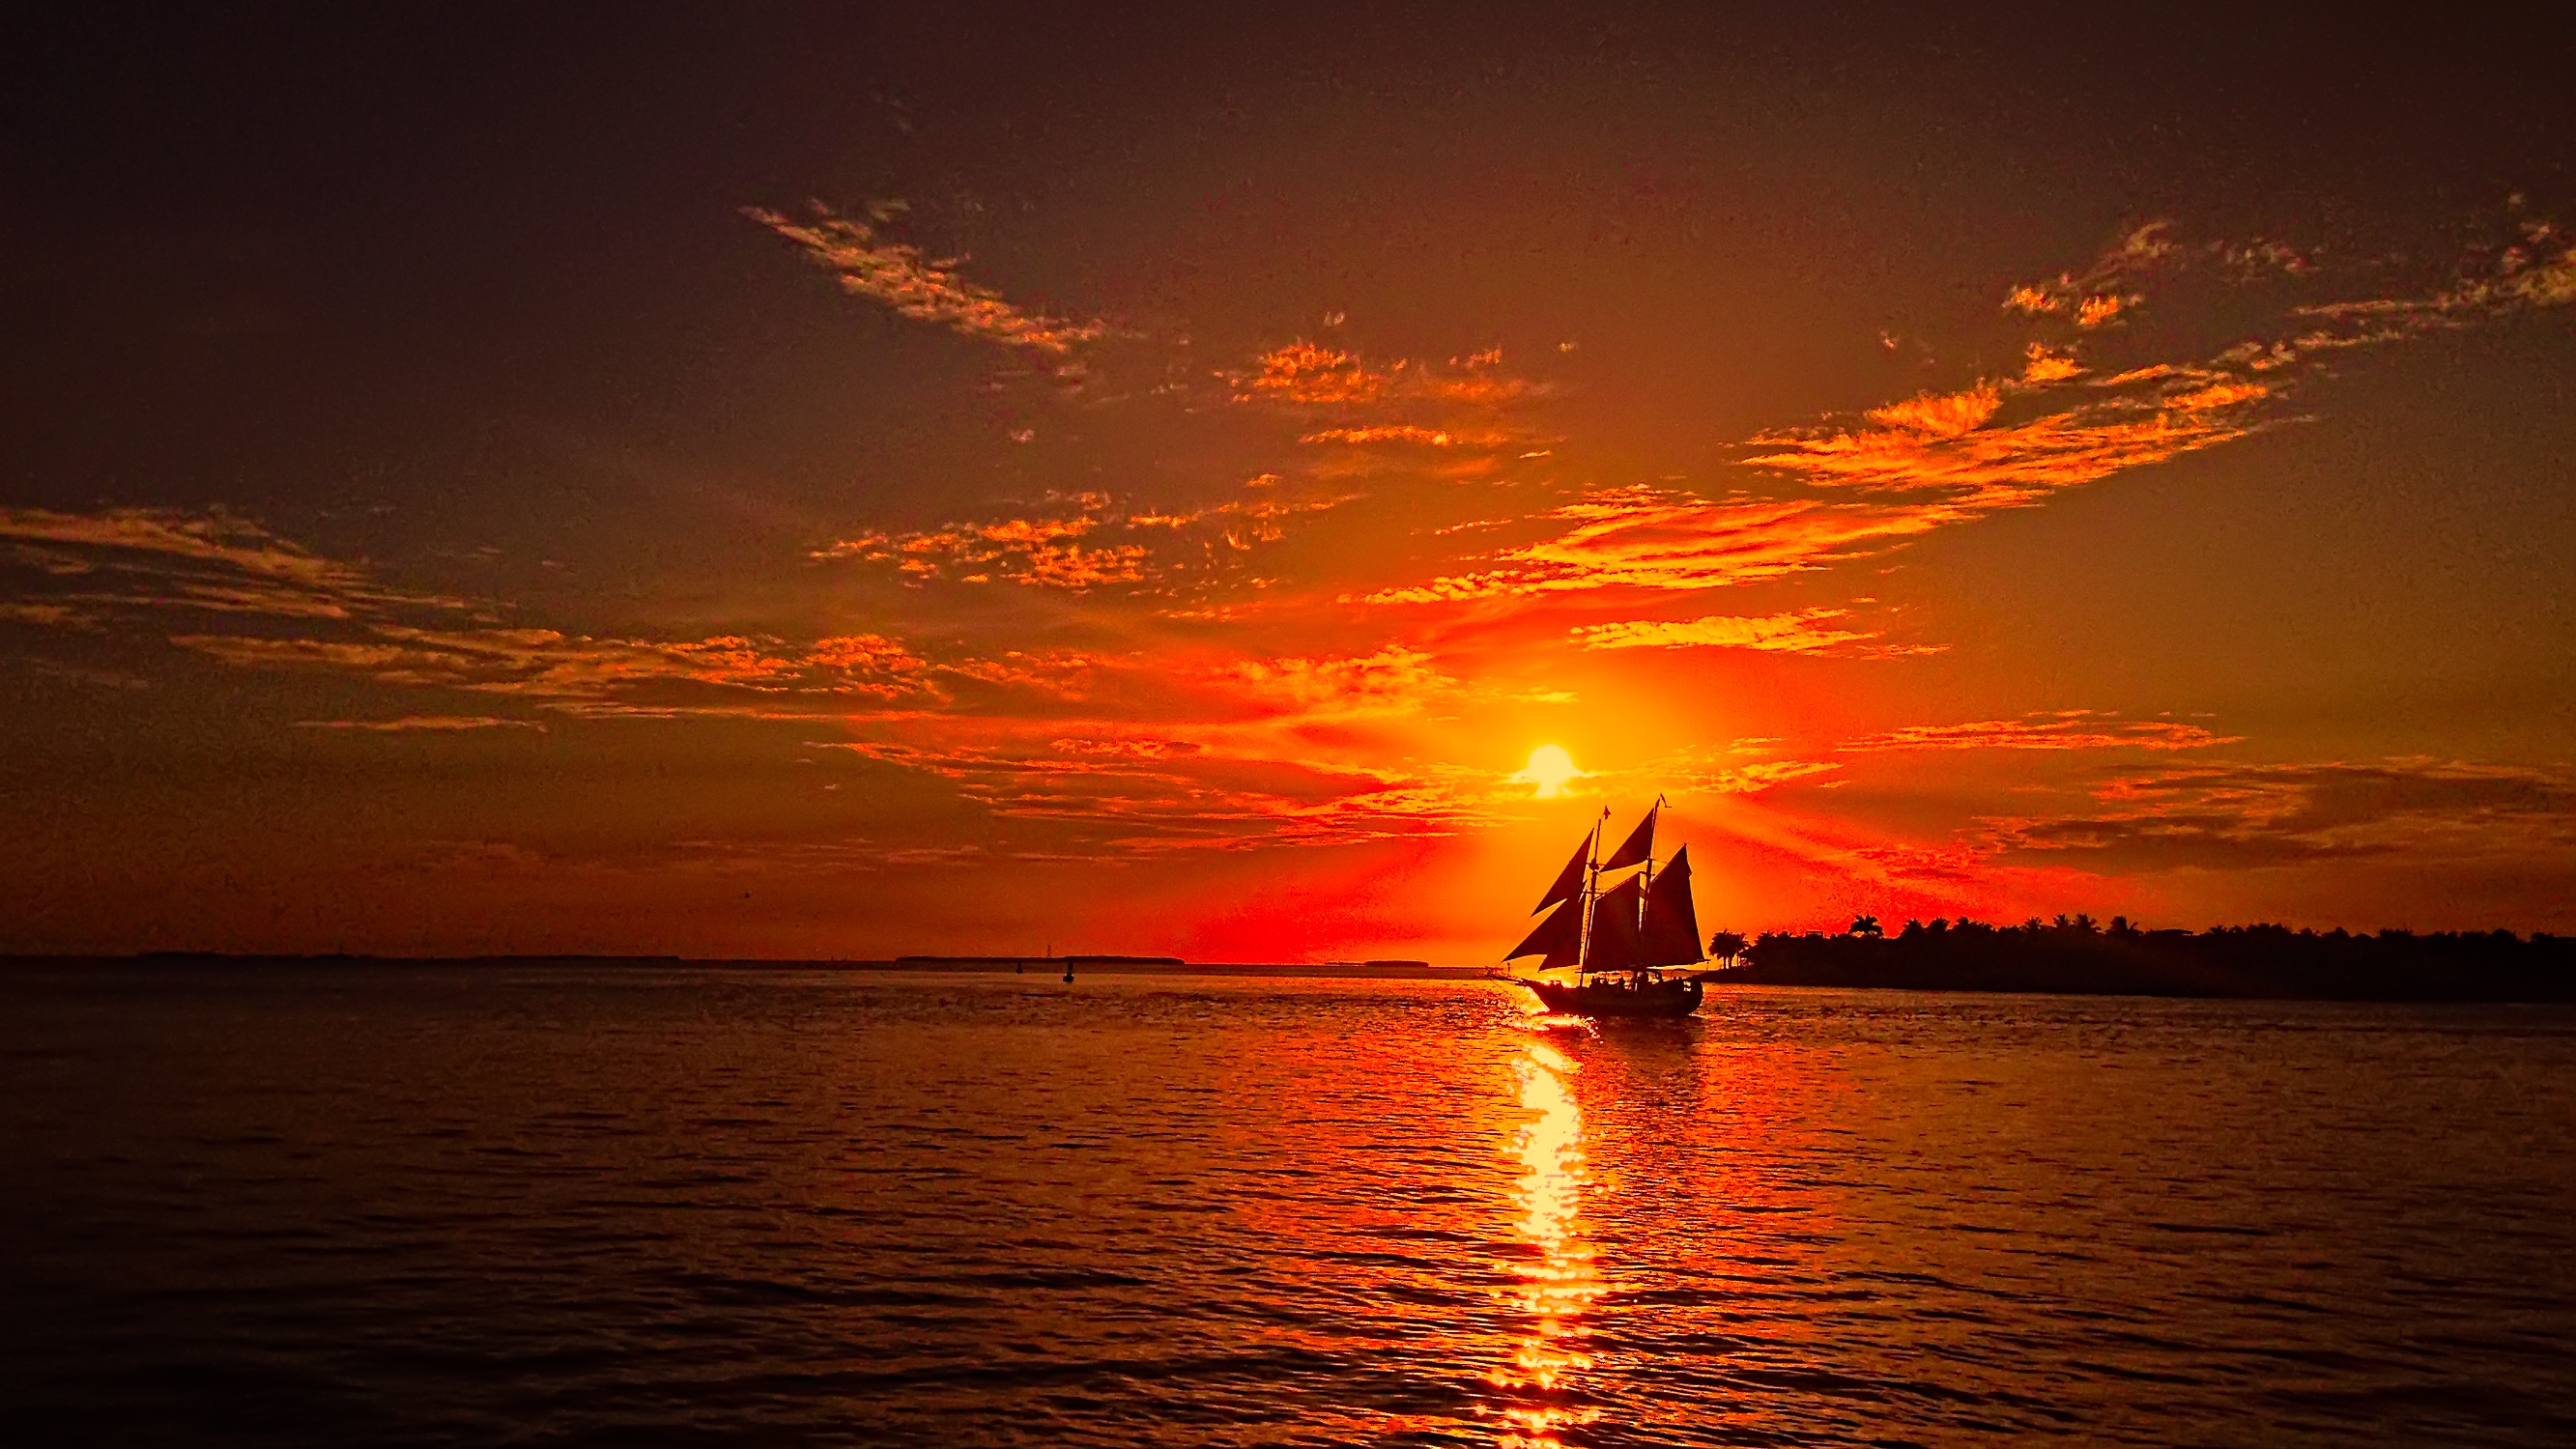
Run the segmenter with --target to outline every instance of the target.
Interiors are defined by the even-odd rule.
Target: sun
[[[1525,767],[1515,778],[1537,785],[1537,798],[1556,798],[1562,796],[1567,783],[1583,775],[1565,749],[1553,744],[1544,744],[1532,749]]]

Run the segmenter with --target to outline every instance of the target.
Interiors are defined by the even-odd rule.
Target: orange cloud
[[[1105,528],[1180,531],[1202,526],[1210,542],[1240,552],[1285,538],[1287,519],[1330,510],[1365,495],[1352,491],[1307,494],[1281,493],[1278,476],[1264,473],[1243,485],[1252,495],[1181,510],[1139,512],[1119,518],[1104,516],[1113,502],[1107,494],[1089,491],[1064,498],[1082,511],[1076,515],[948,524],[936,529],[895,534],[870,533],[834,542],[808,555],[819,560],[855,559],[892,565],[917,580],[955,576],[966,582],[985,582],[995,573],[1027,584],[1080,591],[1111,584],[1142,582],[1154,573],[1150,549],[1143,543],[1081,543]]]
[[[1069,545],[1037,547],[1026,554],[1027,566],[1022,578],[1029,583],[1079,591],[1110,584],[1140,582],[1145,576],[1147,551],[1142,545],[1119,545],[1089,548]]]
[[[1301,407],[1353,406],[1409,401],[1492,407],[1534,399],[1550,391],[1543,383],[1501,375],[1499,349],[1476,354],[1441,370],[1404,359],[1374,367],[1357,355],[1299,339],[1256,358],[1250,370],[1222,374],[1239,402],[1269,402]]]
[[[1272,474],[1250,480],[1245,487],[1264,490],[1250,499],[1236,499],[1172,513],[1132,514],[1126,521],[1129,527],[1179,529],[1206,523],[1220,524],[1226,541],[1240,547],[1249,542],[1273,542],[1285,536],[1281,521],[1302,514],[1323,512],[1366,496],[1356,491],[1283,498],[1272,491],[1279,480]],[[1231,520],[1243,520],[1250,527],[1232,527]]]
[[[2031,343],[2020,375],[1882,405],[1863,414],[1859,423],[1760,434],[1744,464],[1818,490],[1818,500],[1704,500],[1642,487],[1603,489],[1543,516],[1573,525],[1555,538],[1490,555],[1493,567],[1375,591],[1371,602],[1418,602],[1610,587],[1692,589],[1763,580],[1882,550],[1923,532],[2046,500],[2056,492],[2248,436],[2314,356],[2502,310],[2576,302],[2576,246],[2551,224],[2526,223],[2518,241],[2472,281],[2417,301],[2352,303],[2297,311],[2310,322],[2360,324],[2357,333],[2316,326],[2293,338],[2242,343],[2204,361],[2150,363],[2095,380],[2070,349]],[[2188,255],[2160,221],[2134,230],[2084,272],[2014,289],[2006,306],[2034,315],[2065,313],[2087,328],[2105,325],[2139,300],[2122,289]],[[2302,273],[2314,269],[2294,251],[2265,245],[2195,249],[2234,268]]]
[[[1993,720],[1944,725],[1911,726],[1842,743],[1840,752],[1990,749],[2057,750],[2135,748],[2163,751],[2201,748],[2235,741],[2239,737],[2219,736],[2204,728],[2167,721],[2124,721],[2089,710],[2038,712],[2016,720]]]
[[[2006,309],[2037,315],[2063,311],[2065,304],[2061,298],[2048,289],[2024,284],[2017,285],[2008,292],[2004,305]]]
[[[2058,492],[2245,437],[2265,425],[2269,413],[2318,354],[2404,335],[2388,304],[2363,304],[2351,314],[2375,319],[2355,332],[2316,311],[2297,337],[2247,341],[2203,360],[2148,362],[2096,378],[2071,343],[2029,343],[2019,373],[1888,403],[1848,421],[1757,435],[1742,463],[1811,491],[1808,497],[1705,499],[1644,486],[1602,489],[1537,516],[1566,526],[1554,537],[1489,553],[1463,570],[1360,594],[1364,602],[1419,603],[1607,588],[1696,589],[1764,580],[1886,550],[1924,532],[2043,502]],[[2156,269],[2211,255],[2238,271],[2250,265],[2236,248],[2181,248],[2159,223],[2133,231],[2084,273],[2017,289],[2008,305],[2034,315],[2066,314],[2099,328],[2137,300],[2122,290]],[[2435,299],[2440,308],[2542,303],[2576,293],[2576,257],[2550,232],[2496,266],[2494,280]],[[2271,260],[2261,267],[2297,271],[2305,262]]]
[[[1492,554],[1496,567],[1372,591],[1362,603],[1421,603],[1626,587],[1656,590],[1695,590],[1769,580],[1852,556],[1973,515],[1949,504],[1906,505],[1805,499],[1708,501],[1687,493],[1633,485],[1596,491],[1538,516],[1570,525],[1553,538]]]
[[[1887,492],[1940,491],[1971,514],[2026,504],[2057,491],[2244,436],[2255,428],[2254,407],[2272,395],[2273,386],[2231,376],[2226,363],[2124,374],[2116,388],[2107,384],[2085,389],[2030,417],[2004,417],[2007,384],[1988,382],[1961,394],[1929,395],[1868,413],[1869,428],[1799,430],[1757,438],[1775,449],[1746,458],[1746,464],[1814,484]],[[2080,369],[2051,354],[2035,363],[2031,382],[2011,384],[2012,392],[2057,399]]]
[[[1949,438],[1963,435],[1985,425],[2003,404],[2000,385],[1989,382],[1957,394],[1922,394],[1913,399],[1869,410],[1865,417],[1884,428],[1934,438]]]
[[[1244,661],[1225,667],[1218,675],[1238,691],[1307,717],[1415,712],[1434,697],[1455,691],[1457,682],[1433,666],[1430,655],[1399,645],[1390,645],[1368,656],[1317,659],[1295,658]]]
[[[1111,333],[1106,322],[1076,322],[1022,310],[991,289],[965,280],[948,262],[929,260],[916,246],[880,240],[870,225],[838,215],[817,202],[812,222],[798,222],[781,213],[758,207],[745,208],[743,214],[803,247],[809,260],[833,272],[845,291],[883,302],[899,314],[943,326],[959,334],[1063,355]]]
[[[1061,700],[1080,699],[1089,693],[1096,674],[1108,662],[1071,649],[1039,652],[1008,650],[999,657],[946,662],[937,666],[940,672],[1004,689],[1023,690]]]
[[[976,523],[952,523],[937,529],[897,534],[871,533],[835,542],[808,554],[818,560],[854,559],[893,564],[905,575],[926,579],[993,569],[1022,583],[1081,591],[1108,584],[1137,582],[1144,577],[1148,551],[1141,545],[1085,546],[1076,541],[1093,532],[1102,522],[1096,514],[1110,504],[1106,494],[1085,493],[1070,499],[1085,511],[1075,517],[1018,518]]]
[[[2004,300],[2004,309],[2034,316],[2065,315],[2087,329],[2107,324],[2143,298],[2118,290],[2186,252],[2170,238],[2171,223],[2162,220],[2145,223],[2125,235],[2081,273],[2063,273],[2051,281],[2013,286]]]
[[[2118,318],[2131,304],[2129,299],[2111,295],[2097,295],[2084,298],[2077,307],[2075,319],[2079,327],[2090,328],[2104,325]]]
[[[1873,654],[1938,652],[1939,646],[1873,646],[1853,652],[1850,647],[1879,639],[1881,634],[1830,627],[1828,622],[1849,616],[1847,609],[1822,607],[1757,617],[1709,616],[1687,621],[1632,621],[1576,626],[1569,631],[1588,649],[1712,647],[1799,653],[1865,652]]]
[[[1374,402],[1385,398],[1395,385],[1395,374],[1370,370],[1356,355],[1298,340],[1258,357],[1251,372],[1226,375],[1238,401],[1269,400],[1310,406]],[[1399,361],[1395,366],[1398,372],[1407,365]]]
[[[1299,440],[1302,444],[1335,443],[1358,446],[1389,443],[1410,444],[1446,448],[1470,442],[1491,446],[1506,440],[1499,435],[1486,434],[1470,437],[1444,429],[1434,429],[1408,424],[1331,428],[1302,435]]]
[[[2087,371],[2068,353],[2054,351],[2043,344],[2034,342],[2027,348],[2025,368],[2020,380],[2025,386],[2041,386],[2070,379],[2082,375]]]

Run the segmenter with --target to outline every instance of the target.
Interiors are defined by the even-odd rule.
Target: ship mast
[[[1576,966],[1578,983],[1589,975],[1588,961],[1593,907],[1598,893],[1598,877],[1601,869],[1598,863],[1601,830],[1612,812],[1605,806],[1590,832],[1586,852],[1586,870],[1585,883],[1577,904],[1580,913],[1580,933]]]
[[[1641,938],[1645,927],[1655,868],[1650,846],[1644,862],[1644,870],[1641,878],[1642,886],[1639,899],[1638,920]],[[1650,820],[1668,803],[1660,792],[1650,808],[1649,816]]]

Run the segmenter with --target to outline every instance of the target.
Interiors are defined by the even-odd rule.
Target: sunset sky
[[[1837,929],[1853,916],[2124,914],[2158,925],[2576,929],[2576,149],[2561,42],[2503,34],[2084,26],[2060,12],[1600,19],[1584,10],[1354,11],[1239,23],[1210,10],[483,10],[422,6],[20,16],[0,38],[0,288],[8,426],[0,509],[0,949],[876,956],[901,952],[1155,951],[1209,960],[1497,957],[1592,818],[1669,799],[1665,841],[1691,844],[1703,927]],[[1549,799],[1524,765],[1553,743],[1584,773]]]

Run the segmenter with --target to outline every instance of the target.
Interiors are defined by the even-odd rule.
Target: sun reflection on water
[[[1486,1376],[1506,1397],[1500,1412],[1509,1425],[1497,1441],[1504,1446],[1563,1446],[1560,1430],[1598,1418],[1598,1410],[1580,1406],[1571,1381],[1592,1366],[1585,1313],[1604,1290],[1581,1219],[1584,1193],[1590,1179],[1583,1141],[1583,1118],[1569,1083],[1580,1067],[1537,1033],[1582,1025],[1569,1019],[1533,1017],[1533,1034],[1513,1063],[1520,1106],[1535,1115],[1515,1132],[1514,1149],[1523,1171],[1514,1184],[1515,1230],[1526,1250],[1511,1266],[1518,1283],[1509,1297],[1522,1322],[1513,1360]]]

